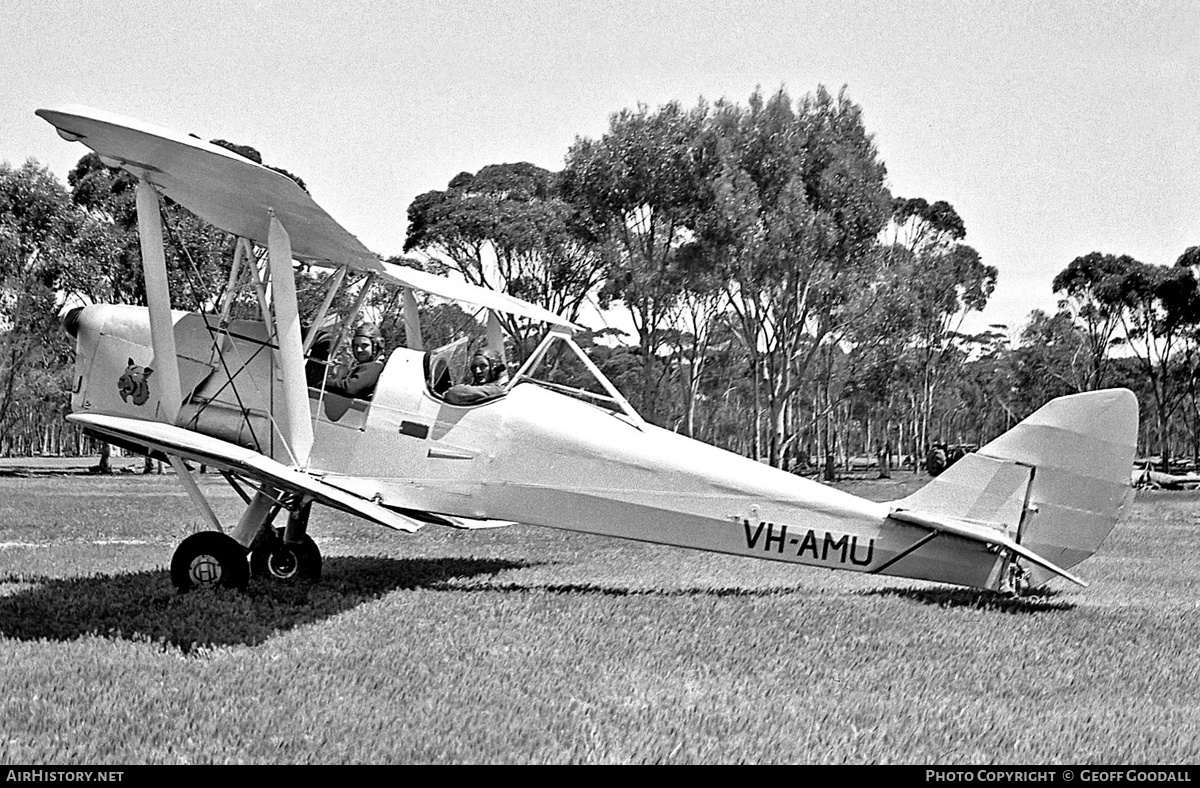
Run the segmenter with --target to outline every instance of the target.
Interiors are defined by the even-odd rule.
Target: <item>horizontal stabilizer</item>
[[[256,452],[225,441],[164,423],[117,416],[88,413],[74,413],[66,417],[93,432],[121,443],[132,444],[197,462],[247,477],[285,491],[307,495],[327,506],[359,516],[386,527],[411,533],[422,527],[423,523],[385,508],[375,503],[334,487],[309,474],[284,465]]]
[[[949,516],[956,520],[993,524],[1013,532],[1021,521],[1028,489],[1033,473],[1033,467],[1008,460],[973,452],[965,455],[932,482],[901,501],[896,502],[898,508]]]
[[[1011,552],[1050,572],[1086,588],[1088,583],[1075,575],[1017,543],[999,531],[989,527],[958,520],[948,517],[907,510],[899,509],[888,514],[889,519],[929,529],[936,532],[948,534],[1002,548]]]

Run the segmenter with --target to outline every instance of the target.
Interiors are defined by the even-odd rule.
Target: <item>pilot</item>
[[[471,358],[468,365],[471,382],[456,385],[447,390],[445,396],[446,401],[452,404],[467,405],[498,397],[504,393],[504,387],[499,381],[505,370],[505,365],[498,351],[491,348],[480,348]]]
[[[327,391],[352,398],[363,399],[371,399],[384,365],[384,354],[385,346],[382,332],[375,323],[364,322],[355,329],[351,343],[352,363],[348,365],[338,364],[331,369],[326,386]]]

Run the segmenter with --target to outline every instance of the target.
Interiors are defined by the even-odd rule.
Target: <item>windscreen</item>
[[[452,385],[465,381],[468,358],[469,337],[463,337],[450,343],[429,351],[428,376],[427,383],[430,389],[436,393],[442,394]]]

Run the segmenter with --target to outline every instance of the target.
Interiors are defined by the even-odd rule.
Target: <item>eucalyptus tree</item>
[[[1079,325],[1073,315],[1078,313],[1064,308],[1051,315],[1039,310],[1031,312],[1027,323],[1022,330],[1016,347],[1012,349],[1009,367],[1013,388],[1011,406],[1022,419],[1050,400],[1056,397],[1090,390],[1094,381],[1095,368],[1092,358],[1093,340],[1085,327]]]
[[[682,247],[694,242],[697,219],[712,201],[710,183],[716,162],[705,138],[709,108],[702,100],[695,108],[685,110],[675,101],[653,111],[641,104],[635,111],[627,109],[611,116],[608,130],[599,140],[577,139],[567,154],[563,178],[564,196],[583,211],[609,253],[607,277],[602,293],[604,299],[620,300],[627,310],[637,334],[642,371],[634,399],[649,420],[660,420],[657,387],[661,365],[658,355],[682,290],[682,268],[676,263]]]
[[[791,437],[787,422],[788,402],[810,381],[820,349],[843,342],[854,323],[871,309],[871,285],[882,264],[876,240],[889,215],[890,197],[884,185],[885,168],[863,123],[861,109],[842,92],[835,97],[822,87],[794,103],[783,89],[766,99],[756,91],[745,108],[723,102],[715,111],[713,127],[719,141],[722,188],[715,192],[715,205],[726,221],[706,230],[723,239],[731,310],[754,377],[756,410],[766,411],[765,456],[774,465],[783,465],[783,452]]]
[[[73,205],[63,184],[48,170],[32,160],[17,168],[0,162],[0,435],[6,436],[4,451],[11,451],[16,420],[29,427],[29,421],[57,418],[66,404],[70,347],[57,322],[61,291],[82,272],[94,254],[100,260],[113,253],[113,239],[106,234],[106,226]],[[19,401],[25,405],[23,410],[14,407]]]
[[[1180,355],[1187,353],[1189,336],[1200,322],[1200,292],[1194,271],[1186,265],[1168,267],[1145,264],[1128,257],[1121,257],[1123,272],[1120,289],[1110,295],[1120,299],[1120,312],[1126,346],[1136,359],[1154,400],[1159,453],[1163,471],[1170,471],[1170,421],[1187,390],[1179,374]]]
[[[1185,385],[1189,406],[1185,411],[1185,419],[1188,423],[1189,436],[1192,448],[1193,464],[1200,467],[1200,320],[1195,325],[1189,326],[1185,333],[1186,349],[1186,361],[1184,368],[1186,378]],[[1188,248],[1176,261],[1176,267],[1188,268],[1194,272],[1200,271],[1200,245]]]
[[[710,329],[704,372],[700,379],[700,393],[696,405],[696,435],[720,447],[748,456],[753,452],[757,436],[757,421],[754,396],[754,381],[749,369],[749,360],[730,320],[720,319],[713,323]]]
[[[907,309],[912,313],[912,332],[909,339],[916,367],[918,392],[915,398],[918,419],[914,432],[917,451],[923,451],[930,438],[931,423],[940,390],[961,362],[962,353],[960,328],[968,312],[982,310],[994,289],[998,274],[996,267],[984,264],[976,250],[964,243],[966,232],[964,223],[953,207],[943,201],[930,203],[920,198],[896,198],[892,205],[890,244],[888,248],[889,265],[906,270]]]
[[[854,391],[864,402],[863,406],[877,428],[873,431],[871,448],[879,458],[881,475],[888,475],[893,455],[911,442],[912,413],[916,410],[909,404],[910,382],[916,378],[912,371],[912,354],[907,352],[910,338],[915,332],[916,312],[908,307],[908,268],[892,264],[892,255],[883,254],[884,265],[869,287],[871,308],[855,321],[848,336],[850,351],[847,361]]]
[[[1070,314],[1083,333],[1085,353],[1082,360],[1085,366],[1085,378],[1079,391],[1100,389],[1105,385],[1110,358],[1110,351],[1121,325],[1121,318],[1125,306],[1123,290],[1127,273],[1136,262],[1130,257],[1093,252],[1073,259],[1053,280],[1053,291],[1064,295],[1058,306]]]
[[[679,413],[673,420],[676,430],[690,437],[697,437],[697,410],[715,332],[723,316],[726,292],[713,258],[703,253],[702,244],[694,243],[683,247],[673,264],[680,284],[680,291],[667,316],[667,324],[672,327],[662,331],[665,344],[670,348],[679,395]]]
[[[1012,350],[1005,326],[994,325],[967,340],[971,348],[968,359],[961,369],[956,383],[962,408],[957,412],[956,435],[960,442],[982,445],[1006,431],[1014,422],[1010,401],[1012,394],[1011,358]]]
[[[595,233],[584,215],[561,196],[561,176],[526,162],[485,166],[477,174],[459,173],[444,190],[428,192],[417,197],[409,207],[405,252],[420,251],[431,257],[430,262],[454,270],[472,284],[499,290],[539,305],[573,320],[604,278],[605,261]],[[535,328],[508,316],[501,317],[505,329],[517,345],[519,356],[529,351]]]

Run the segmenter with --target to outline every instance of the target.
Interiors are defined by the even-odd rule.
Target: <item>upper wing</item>
[[[344,263],[356,268],[383,271],[379,258],[328,214],[292,179],[221,147],[169,129],[111,113],[79,106],[71,106],[56,110],[40,109],[35,113],[52,124],[65,139],[81,142],[99,154],[108,166],[121,166],[150,182],[163,193],[211,224],[231,233],[267,246],[271,210],[288,230],[294,258],[304,261]]]
[[[87,413],[74,413],[66,417],[93,431],[118,442],[130,443],[206,464],[222,470],[229,471],[287,491],[307,495],[327,506],[354,514],[381,525],[398,530],[414,533],[423,523],[325,483],[316,477],[281,464],[252,450],[168,424],[125,417]]]
[[[99,110],[74,105],[55,110],[39,109],[35,113],[52,124],[65,139],[81,142],[99,154],[108,166],[121,166],[154,185],[161,192],[216,227],[266,247],[272,212],[287,231],[293,257],[310,264],[346,265],[355,270],[377,273],[393,283],[501,312],[537,320],[575,332],[579,327],[547,310],[493,290],[384,262],[335,220],[290,178],[214,144],[156,125]]]

